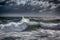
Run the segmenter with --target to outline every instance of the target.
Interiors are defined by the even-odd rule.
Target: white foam
[[[53,23],[46,23],[40,22],[40,25],[43,27],[52,27],[52,28],[57,26],[59,24]]]
[[[9,30],[14,31],[20,31],[24,30],[27,26],[27,24],[29,21],[29,19],[27,19],[23,18],[20,22],[12,22],[5,24],[0,24],[0,27],[2,30],[11,31]]]

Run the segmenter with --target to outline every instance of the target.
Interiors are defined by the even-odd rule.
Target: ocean
[[[0,40],[60,40],[59,36],[60,38],[59,34],[60,36],[59,32],[60,33],[60,31],[59,31],[60,29],[60,22],[59,24],[60,20],[60,19],[48,19],[50,20],[36,17],[0,17]]]

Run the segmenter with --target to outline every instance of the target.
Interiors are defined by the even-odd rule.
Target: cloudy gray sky
[[[0,0],[0,16],[39,16],[37,17],[42,16],[58,16],[59,18],[60,14],[60,2],[59,4],[60,1],[58,0],[59,1],[53,0],[52,1],[46,0],[48,1],[40,0]]]

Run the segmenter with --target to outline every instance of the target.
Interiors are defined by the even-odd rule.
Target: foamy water
[[[10,22],[6,24],[0,24],[0,30],[8,32],[17,32],[15,31],[19,32],[18,31],[20,32],[26,29],[26,28],[30,28],[28,25],[31,25],[31,28],[33,28],[33,27],[36,28],[38,27],[32,25],[40,25],[39,27],[45,28],[48,29],[46,28],[53,29],[59,29],[60,27],[60,23],[49,23],[41,22],[31,21],[28,19],[23,17],[21,21],[17,22]],[[31,29],[31,30],[32,30],[32,29]]]
[[[50,29],[47,30],[47,29],[42,29],[42,28],[52,28],[52,29],[57,29],[60,28],[60,23],[45,23],[45,22],[42,22],[40,21],[41,22],[31,21],[29,19],[23,18],[21,21],[18,22],[9,22],[7,24],[0,24],[0,40],[50,40],[51,39],[51,40],[55,40],[55,39],[58,40],[59,39],[60,40],[60,31],[56,31],[56,30],[50,30]],[[31,27],[31,29],[30,29],[31,31],[23,31],[23,30],[25,30],[27,27]],[[42,28],[37,28],[37,26],[32,26],[32,25],[38,25],[39,24],[40,26],[39,27],[42,27]],[[37,28],[37,30],[32,30],[32,28]],[[31,26],[28,26],[28,24],[31,25]],[[29,28],[28,28],[29,29]],[[22,31],[23,31],[23,32]]]
[[[12,22],[5,24],[0,24],[0,29],[4,31],[13,31],[11,32],[16,31],[21,31],[27,28],[27,24],[29,21],[29,19],[24,19],[24,17],[21,21],[17,22]]]
[[[40,22],[41,27],[44,28],[55,29],[60,29],[60,23],[48,23]]]

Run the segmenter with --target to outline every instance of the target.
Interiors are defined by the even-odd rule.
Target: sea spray
[[[22,20],[18,22],[12,22],[5,24],[0,24],[0,29],[4,31],[11,32],[21,31],[27,28],[27,24],[29,21],[29,19],[23,18],[22,19]]]

